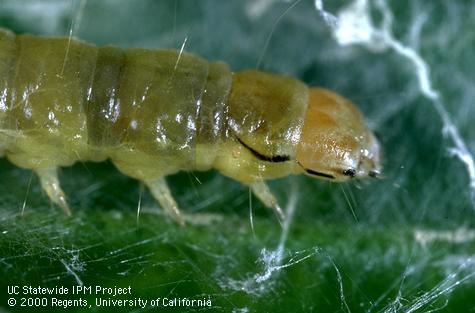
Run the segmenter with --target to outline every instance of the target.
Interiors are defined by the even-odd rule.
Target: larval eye
[[[356,175],[356,170],[352,168],[350,168],[348,169],[343,171],[343,175],[351,177],[355,177]]]

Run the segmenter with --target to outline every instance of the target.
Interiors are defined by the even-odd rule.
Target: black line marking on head
[[[333,175],[317,171],[316,171],[309,169],[306,168],[300,164],[301,163],[297,161],[298,165],[302,167],[305,171],[308,174],[312,175],[326,178],[331,179],[335,179],[335,177]]]
[[[263,161],[274,162],[276,163],[281,162],[285,162],[291,160],[290,156],[286,155],[282,155],[268,156],[264,155],[253,149],[243,142],[240,138],[236,136],[237,140],[246,148],[257,158]]]
[[[305,169],[305,171],[309,174],[322,177],[331,179],[335,179],[335,177],[334,176],[329,174],[316,171],[308,169]]]

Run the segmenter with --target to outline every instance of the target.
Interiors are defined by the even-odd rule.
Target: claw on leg
[[[184,217],[180,211],[176,202],[173,197],[164,177],[158,179],[145,181],[146,186],[147,185],[155,199],[160,203],[166,214],[170,216],[176,220],[182,227],[185,223]]]
[[[260,182],[256,182],[249,185],[252,191],[257,198],[266,206],[274,210],[282,221],[286,218],[276,199],[264,181],[258,181]]]
[[[62,208],[67,215],[71,215],[71,211],[68,204],[66,200],[65,194],[61,188],[58,177],[57,168],[42,168],[40,169],[36,169],[35,171],[38,176],[40,180],[41,185],[43,189],[47,194],[51,201]]]

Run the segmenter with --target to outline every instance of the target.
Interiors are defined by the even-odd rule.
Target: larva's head
[[[348,100],[333,92],[324,89],[309,88],[309,101],[304,124],[297,149],[296,159],[298,163],[305,171],[310,176],[338,181],[343,181],[351,178],[376,177],[380,171],[379,145],[374,135],[366,126],[359,110]]]

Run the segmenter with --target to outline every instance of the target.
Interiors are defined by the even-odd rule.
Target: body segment
[[[322,127],[316,132],[310,124],[315,118],[308,106],[315,108],[317,93],[298,80],[252,70],[234,73],[223,62],[208,62],[194,55],[173,50],[122,49],[114,47],[98,47],[79,41],[66,38],[42,38],[29,35],[16,35],[0,29],[0,153],[18,166],[36,171],[50,198],[64,209],[68,208],[57,179],[56,169],[61,166],[69,166],[78,161],[102,161],[109,158],[124,174],[145,182],[164,209],[178,220],[183,221],[164,179],[165,176],[181,171],[217,169],[223,174],[250,186],[261,201],[281,213],[276,202],[263,180],[312,171],[306,165],[319,167],[322,162],[328,164],[328,160],[309,146],[326,130]],[[347,149],[364,150],[374,138],[364,125],[358,111],[342,100],[326,95],[328,101],[318,106],[324,110],[337,110],[327,116],[334,121],[333,135],[338,135],[340,124],[355,116],[359,119],[342,133],[350,137],[357,133],[362,139]],[[320,156],[320,164],[308,160]],[[328,143],[318,148],[325,154]],[[332,141],[330,134],[321,138]],[[342,108],[333,106],[336,100]],[[303,130],[306,140],[301,141]],[[332,148],[339,149],[339,142]],[[380,164],[374,164],[375,171]]]

